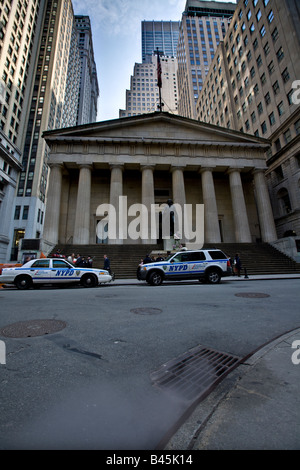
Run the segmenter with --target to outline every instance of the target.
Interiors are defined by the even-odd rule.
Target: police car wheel
[[[211,284],[216,284],[220,282],[221,276],[218,270],[210,270],[207,274],[206,279],[207,277],[207,281]]]
[[[149,277],[149,281],[148,281],[151,285],[158,286],[162,284],[163,280],[163,279],[162,275],[158,272],[157,271],[152,273],[151,273]]]
[[[15,284],[18,289],[23,290],[29,289],[32,285],[32,279],[28,276],[20,276],[15,280]]]
[[[92,275],[86,275],[82,278],[81,283],[83,287],[95,287],[96,285],[96,281],[95,276],[91,274]]]

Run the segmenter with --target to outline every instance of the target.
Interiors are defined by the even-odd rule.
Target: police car
[[[18,289],[25,290],[35,285],[50,284],[79,284],[85,287],[95,287],[102,283],[106,283],[111,281],[112,277],[106,270],[85,268],[77,267],[71,263],[64,259],[46,258],[41,259],[35,259],[31,260],[20,267],[8,268],[4,268],[0,276],[0,284],[15,284]]]
[[[221,250],[215,249],[207,249],[209,250],[182,251],[172,254],[164,261],[150,263],[141,266],[138,274],[138,278],[152,285],[158,286],[165,280],[194,280],[205,281],[212,284],[216,284],[220,282],[221,278],[232,274],[229,258]]]

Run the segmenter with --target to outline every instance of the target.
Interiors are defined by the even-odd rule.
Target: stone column
[[[50,162],[49,166],[50,168],[49,185],[45,218],[43,233],[43,239],[55,245],[58,243],[59,233],[60,205],[61,201],[62,180],[62,176],[63,164],[51,164]]]
[[[143,234],[143,228],[145,229],[144,223],[145,225],[148,226],[147,233],[147,238],[142,237],[142,243],[147,244],[156,243],[156,239],[151,241],[151,205],[155,205],[154,188],[154,176],[153,174],[154,170],[154,166],[148,165],[144,165],[146,166],[141,166],[142,176],[142,203],[147,209],[147,215],[146,215],[143,223],[142,219],[142,225],[141,229]]]
[[[90,240],[90,211],[91,189],[91,178],[92,164],[80,164],[79,167],[79,178],[76,209],[75,224],[73,243],[82,245],[89,244]]]
[[[124,169],[123,165],[111,164],[110,166],[111,170],[110,193],[110,204],[115,208],[116,214],[116,239],[108,239],[109,244],[118,244],[123,243],[123,238],[119,239],[120,233],[120,229],[119,225],[120,219],[120,197],[123,196],[123,169]],[[123,230],[126,228],[122,226],[123,232],[121,229],[121,235],[127,233]],[[126,220],[126,217],[123,219]]]
[[[253,174],[254,178],[255,192],[258,211],[258,214],[262,239],[265,242],[271,242],[277,240],[277,236],[273,214],[266,181],[264,171],[262,170],[254,170]]]
[[[185,188],[183,167],[172,167],[171,172],[172,170],[172,177],[173,199],[173,203],[181,206],[182,213],[182,217],[181,224],[179,219],[179,230],[182,243],[186,242],[184,234],[184,212],[186,201]],[[176,233],[176,227],[175,230]]]
[[[251,243],[252,241],[246,207],[241,178],[240,171],[239,169],[233,169],[228,170],[230,186],[232,203],[234,220],[236,242],[241,243]]]
[[[218,216],[218,212],[214,185],[212,169],[210,168],[201,168],[200,173],[201,173],[202,187],[203,196],[204,212],[204,220],[205,242],[210,243],[221,243],[221,237]]]

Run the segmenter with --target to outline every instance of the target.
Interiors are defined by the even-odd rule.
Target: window
[[[284,68],[286,69],[282,72],[282,77],[285,84],[289,79],[290,77],[288,70],[288,68]]]
[[[264,52],[266,56],[268,55],[270,51],[270,47],[268,41],[264,47]]]
[[[271,61],[268,66],[268,70],[270,75],[275,71],[275,68],[274,63],[275,62]]]
[[[283,101],[281,101],[277,107],[278,112],[279,116],[282,116],[284,114],[284,110]]]
[[[255,27],[253,22],[250,27],[250,31],[252,35],[253,34],[255,30]]]
[[[259,68],[262,64],[262,59],[260,54],[257,59],[257,64]]]
[[[275,96],[276,95],[280,92],[280,89],[278,81],[276,81],[272,86]]]
[[[267,105],[270,104],[271,100],[270,94],[268,91],[267,94],[265,96],[265,101]]]
[[[276,26],[272,33],[272,38],[274,42],[277,40],[279,35],[277,27]]]
[[[259,9],[256,15],[257,20],[258,22],[261,18],[262,14],[260,9]]]
[[[262,28],[260,30],[261,37],[264,37],[266,33],[266,31],[265,26],[262,26]]]
[[[15,208],[14,220],[18,220],[20,218],[21,206],[17,205]]]
[[[292,140],[291,133],[290,129],[287,130],[287,131],[283,133],[284,139],[286,144],[287,144]]]
[[[281,213],[285,215],[285,214],[289,214],[292,210],[289,196],[288,192],[286,188],[282,188],[278,193],[278,197],[281,210]]]
[[[278,62],[282,62],[280,61],[284,58],[284,54],[283,49],[281,46],[280,48],[277,52],[276,54],[277,56]]]
[[[271,126],[275,124],[275,116],[273,111],[269,116],[269,121]]]
[[[29,206],[24,206],[23,211],[22,219],[25,220],[29,219],[28,218],[29,210]]]
[[[263,136],[267,131],[267,126],[265,121],[264,121],[261,126]]]
[[[36,260],[32,265],[33,268],[49,268],[49,260],[39,259],[40,260]]]
[[[300,133],[300,119],[296,121],[294,125],[296,133],[296,135],[299,135]]]
[[[274,16],[272,9],[268,15],[268,20],[270,24],[273,20],[274,18]]]
[[[263,107],[261,102],[260,102],[257,107],[259,115],[263,113]]]

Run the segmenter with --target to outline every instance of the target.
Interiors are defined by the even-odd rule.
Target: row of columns
[[[79,177],[75,224],[73,244],[90,244],[90,212],[92,165],[79,165]],[[213,168],[200,168],[202,185],[204,209],[204,215],[205,243],[221,243],[221,238],[213,174]],[[237,168],[232,168],[228,170],[234,221],[236,242],[247,243],[252,241],[241,177],[241,170]],[[58,241],[60,204],[62,181],[62,165],[58,164],[51,167],[46,215],[43,239],[56,244]],[[269,195],[263,170],[258,169],[253,171],[256,199],[262,239],[266,242],[275,241],[277,237]],[[154,166],[146,165],[141,167],[142,175],[142,202],[146,207],[150,216],[151,205],[155,203],[154,194]],[[110,203],[116,208],[117,221],[119,219],[119,197],[123,195],[123,165],[111,165]],[[185,194],[184,173],[184,167],[172,167],[173,202],[179,204],[183,207],[186,202]],[[109,243],[121,243],[119,239]],[[144,240],[144,243],[149,243],[149,240]],[[150,219],[147,224],[150,228]]]

